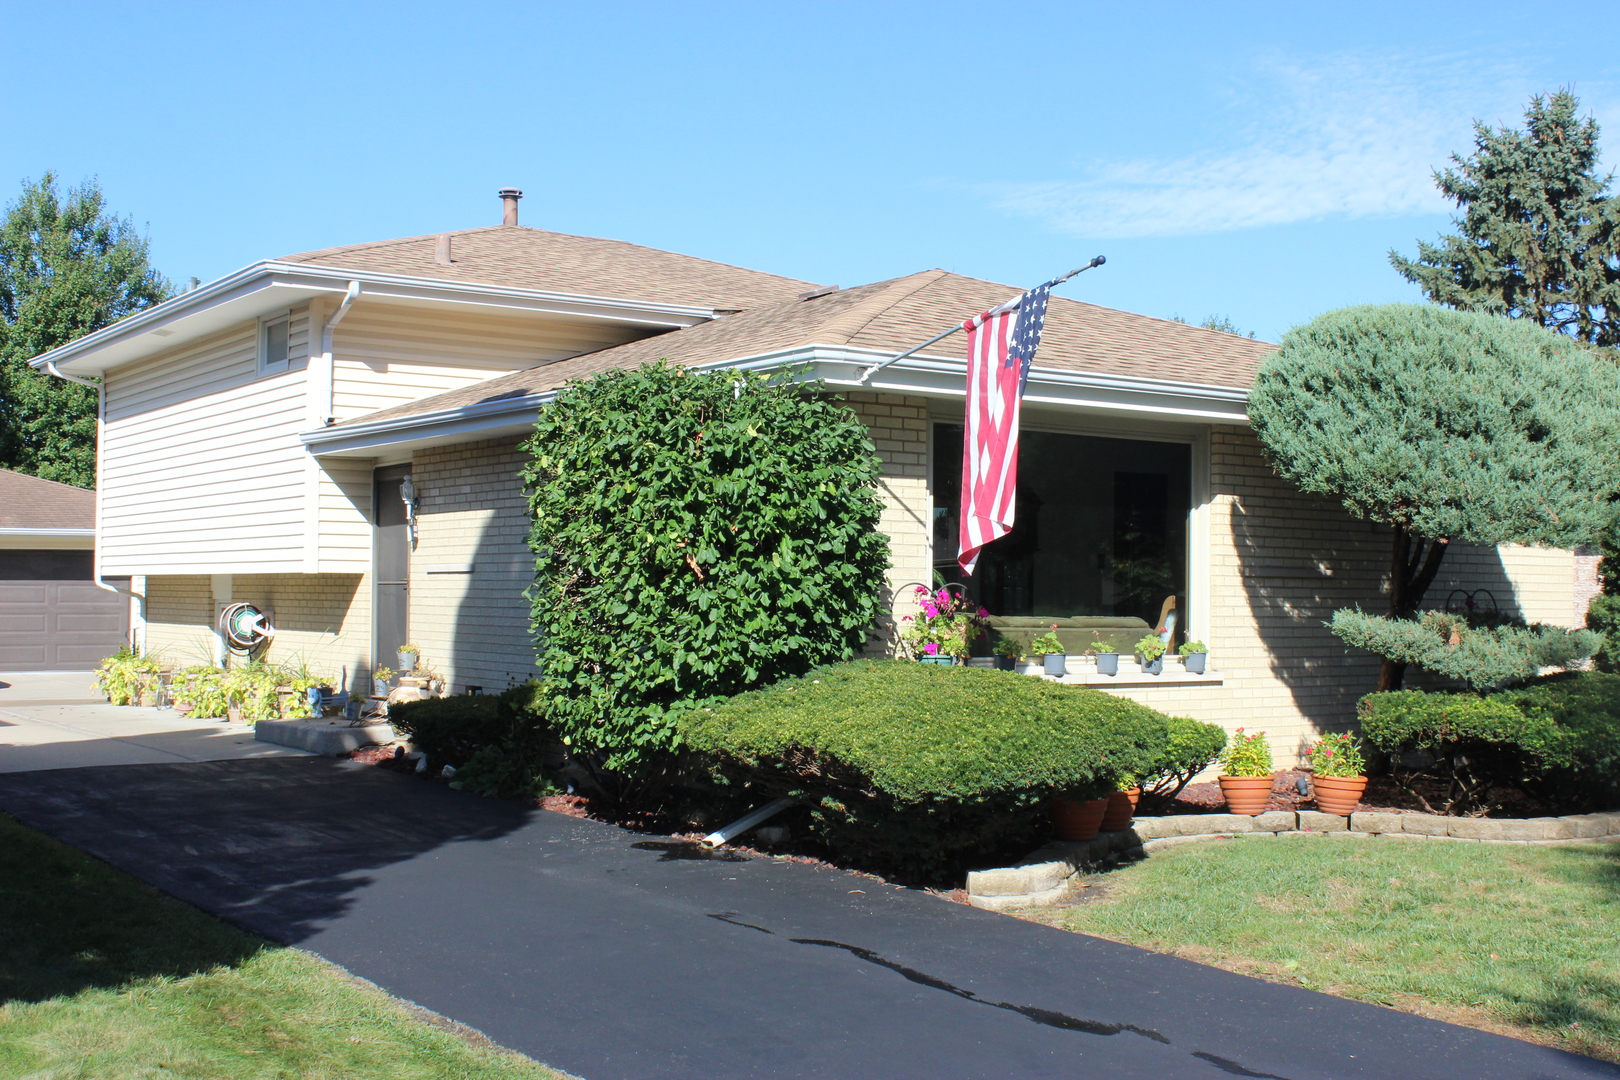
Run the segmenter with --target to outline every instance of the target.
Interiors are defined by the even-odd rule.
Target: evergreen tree
[[[93,389],[31,370],[27,360],[158,303],[172,294],[170,284],[148,264],[148,245],[129,220],[108,215],[99,185],[92,180],[59,196],[56,177],[48,171],[38,183],[24,182],[22,196],[7,209],[0,223],[0,467],[84,487],[95,484],[97,394]]]
[[[1248,404],[1251,421],[1277,472],[1307,492],[1339,498],[1354,515],[1392,526],[1389,616],[1401,620],[1415,617],[1452,541],[1495,546],[1506,543],[1568,547],[1592,541],[1613,528],[1620,505],[1609,497],[1620,485],[1620,366],[1565,337],[1519,321],[1419,304],[1341,308],[1289,332],[1258,374]],[[1405,665],[1386,657],[1378,689],[1399,689]]]
[[[1526,131],[1475,124],[1475,155],[1466,158],[1451,156],[1456,168],[1435,172],[1437,188],[1463,212],[1454,222],[1461,235],[1442,236],[1438,244],[1421,243],[1415,261],[1390,251],[1391,264],[1433,302],[1462,310],[1520,317],[1586,342],[1602,345],[1620,345],[1620,209],[1607,193],[1611,176],[1597,175],[1599,127],[1593,118],[1578,119],[1576,96],[1562,90],[1548,98],[1534,96],[1525,114]]]

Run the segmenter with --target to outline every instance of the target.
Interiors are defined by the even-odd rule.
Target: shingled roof
[[[848,346],[896,353],[909,348],[967,316],[991,308],[1019,294],[1019,289],[935,270],[810,298],[758,308],[678,331],[563,360],[366,415],[348,423],[371,423],[446,411],[490,401],[518,399],[557,389],[569,380],[664,359],[683,365],[723,361],[810,346]],[[1062,371],[1124,376],[1247,389],[1264,357],[1276,348],[1268,343],[1053,296],[1034,368]],[[965,339],[956,336],[926,350],[929,355],[965,357]]]
[[[287,256],[277,261],[463,282],[736,311],[790,300],[813,286],[807,282],[618,241],[505,225],[324,249]],[[450,237],[451,265],[441,265],[434,260],[440,235]]]
[[[93,529],[95,525],[95,492],[8,470],[0,470],[0,528],[15,529]]]

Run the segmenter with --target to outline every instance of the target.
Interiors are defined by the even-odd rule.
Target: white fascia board
[[[716,318],[715,309],[505,287],[269,261],[258,263],[52,350],[29,361],[36,370],[51,364],[79,375],[98,375],[114,367],[318,296],[343,294],[353,280],[361,282],[361,302],[378,301],[417,306],[448,305],[596,321],[659,330],[680,329]]]
[[[1024,402],[1171,420],[1247,424],[1247,391],[1232,387],[1032,368]],[[553,390],[373,422],[354,422],[299,434],[308,451],[321,456],[373,456],[382,449],[401,450],[524,433],[532,427],[540,407],[557,396]],[[866,390],[928,396],[965,397],[965,361],[920,355],[889,366],[868,383],[856,382],[862,372],[887,356],[875,351],[836,346],[811,346],[692,366],[694,370],[734,369],[764,371],[798,367],[795,377],[804,381],[824,380],[829,388]]]

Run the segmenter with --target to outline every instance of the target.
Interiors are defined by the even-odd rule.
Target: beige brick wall
[[[518,437],[433,448],[415,453],[412,477],[419,495],[419,541],[411,562],[411,638],[422,650],[422,663],[446,679],[450,693],[460,693],[470,684],[494,693],[536,676],[528,602],[522,594],[533,581],[533,557],[526,542],[530,524],[527,502],[517,474],[526,457],[518,449]],[[433,572],[471,564],[472,573]]]
[[[271,663],[307,666],[337,682],[360,686],[369,672],[370,630],[369,578],[359,574],[234,575],[230,599],[252,603],[270,612],[277,634],[262,656]],[[214,653],[214,600],[210,575],[155,575],[147,577],[147,648],[175,666],[212,662]]]
[[[857,392],[844,395],[854,412],[868,427],[882,465],[878,492],[884,505],[879,529],[890,538],[891,566],[888,572],[885,605],[891,613],[874,632],[867,651],[872,656],[893,652],[896,618],[917,610],[905,586],[932,583],[931,527],[932,507],[928,484],[929,424],[926,399],[886,393]]]
[[[146,640],[148,653],[175,667],[213,663],[214,649],[211,628],[213,607],[210,576],[205,575],[149,575],[146,580]]]

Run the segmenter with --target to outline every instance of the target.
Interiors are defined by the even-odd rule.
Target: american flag
[[[967,393],[958,559],[964,574],[972,575],[981,547],[1011,531],[1015,513],[1020,407],[1032,360],[1039,343],[1051,286],[1049,282],[962,324],[968,336]]]

